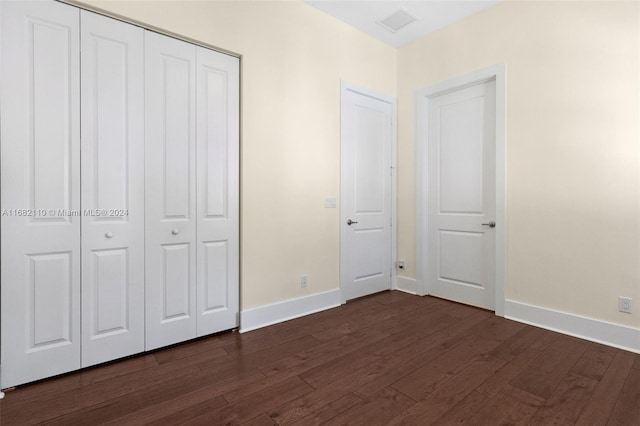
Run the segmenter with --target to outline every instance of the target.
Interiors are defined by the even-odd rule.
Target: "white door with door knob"
[[[428,258],[427,277],[429,294],[488,309],[494,309],[495,263],[495,227],[502,224],[496,224],[495,161],[495,81],[490,81],[429,98],[428,111],[428,133]]]
[[[394,101],[386,96],[373,93],[367,90],[343,84],[341,103],[341,285],[343,301],[390,289],[392,276],[392,165]]]

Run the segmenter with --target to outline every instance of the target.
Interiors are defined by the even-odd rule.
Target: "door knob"
[[[496,224],[496,222],[495,221],[491,221],[488,223],[482,223],[483,226],[489,226],[491,228],[495,228]]]
[[[175,228],[170,232],[174,235],[178,235],[179,234],[179,230],[176,228]]]
[[[348,219],[346,223],[347,223],[347,225],[357,224],[358,223],[357,221],[353,221],[350,219]]]
[[[114,237],[114,233],[110,231],[106,233],[105,236],[106,238],[110,238],[109,239]]]

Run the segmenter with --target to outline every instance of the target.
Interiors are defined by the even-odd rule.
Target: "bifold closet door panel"
[[[197,307],[198,311],[197,326],[199,336],[238,327],[239,293],[239,59],[208,49],[197,47],[198,88],[197,99],[197,189],[197,243],[197,272],[198,288]]]
[[[195,192],[196,164],[195,154],[196,92],[196,46],[147,31],[145,35],[145,121],[146,125],[145,144],[145,205],[146,246],[145,250],[146,286],[146,350],[152,349],[186,340],[196,336],[196,196]]]
[[[81,11],[81,92],[82,106],[81,129],[82,252],[82,366],[84,367],[144,351],[144,79],[144,36],[141,28],[89,12]]]
[[[1,387],[8,387],[77,369],[80,365],[80,220],[78,213],[80,209],[79,42],[79,9],[56,2],[11,2],[0,2],[2,55],[0,120],[1,158],[1,201],[3,213],[1,220],[1,356],[2,368]]]

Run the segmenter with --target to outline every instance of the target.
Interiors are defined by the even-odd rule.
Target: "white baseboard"
[[[630,327],[553,310],[506,299],[505,304],[505,317],[509,319],[565,334],[614,347],[640,354],[640,329]]]
[[[327,291],[274,303],[243,310],[240,312],[240,332],[243,333],[296,318],[340,306],[341,302],[341,293],[339,289]]]
[[[505,318],[568,335],[633,352],[640,353],[640,329],[621,325],[554,310],[511,300],[505,300]],[[324,292],[287,300],[244,310],[240,314],[241,324],[240,333],[246,332],[336,307],[341,305],[341,294],[339,289]],[[403,277],[397,277],[396,290],[412,294],[417,294],[417,284],[415,279]]]
[[[398,276],[396,278],[396,290],[402,291],[410,294],[417,295],[417,283],[416,279]]]

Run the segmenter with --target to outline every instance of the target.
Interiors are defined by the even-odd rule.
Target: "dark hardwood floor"
[[[385,292],[330,310],[244,334],[230,332],[10,390],[0,404],[1,425],[54,424],[66,425],[197,424],[395,425],[464,424],[486,425],[515,424],[542,425],[640,425],[640,355],[566,336],[497,317],[493,313],[430,297],[417,297],[398,292]]]

